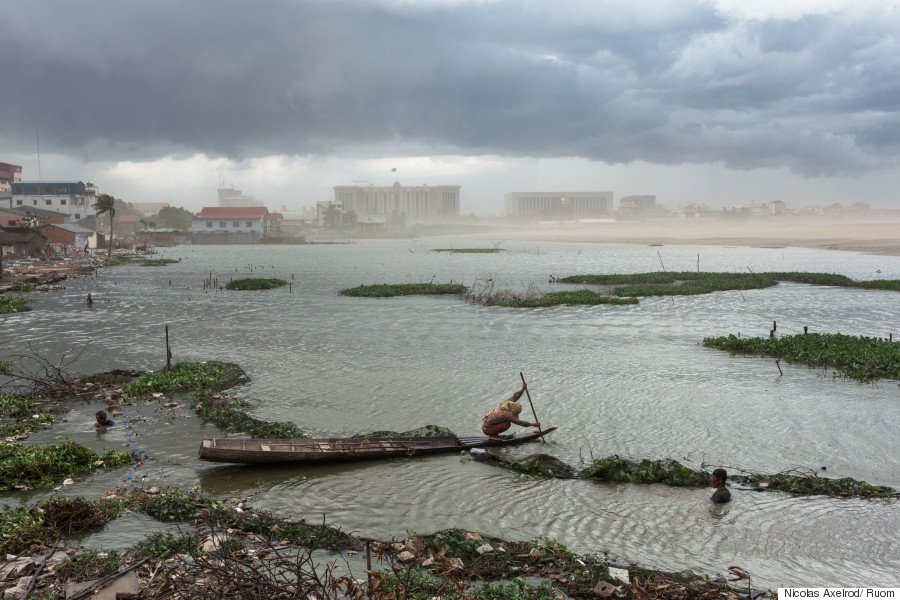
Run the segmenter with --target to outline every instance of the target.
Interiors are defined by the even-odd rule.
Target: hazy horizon
[[[796,2],[709,0],[627,3],[521,3],[510,0],[340,0],[329,2],[269,0],[253,7],[230,0],[211,5],[164,0],[149,4],[0,1],[5,26],[0,45],[7,68],[0,109],[4,117],[0,161],[23,166],[25,180],[92,180],[105,192],[131,202],[165,202],[194,211],[216,203],[216,189],[223,183],[261,200],[272,210],[312,207],[338,185],[459,185],[461,214],[503,214],[503,194],[516,191],[612,191],[615,197],[650,194],[671,210],[697,202],[717,208],[780,200],[791,206],[867,203],[875,207],[900,207],[894,181],[900,161],[899,0]]]

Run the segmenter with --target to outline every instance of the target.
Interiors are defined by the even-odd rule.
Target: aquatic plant
[[[27,298],[15,296],[0,296],[0,314],[6,314],[31,311],[31,308],[27,304],[32,301]]]
[[[0,418],[5,419],[0,425],[0,437],[6,438],[48,427],[55,421],[53,415],[46,411],[43,404],[35,403],[31,397],[5,393],[0,393]]]
[[[493,300],[484,303],[488,305],[526,308],[539,307],[546,307],[560,305],[622,305],[637,304],[639,299],[632,297],[616,297],[602,296],[592,291],[586,290],[580,290],[548,293],[547,295],[533,298],[518,300]]]
[[[688,468],[671,458],[663,460],[652,460],[644,459],[639,463],[615,457],[609,457],[596,461],[590,466],[580,472],[580,476],[601,480],[638,483],[664,483],[675,486],[702,486],[706,484],[700,474]]]
[[[878,289],[900,291],[900,280],[887,280],[855,281],[843,275],[823,273],[794,272],[728,273],[702,272],[660,272],[628,274],[598,274],[574,275],[551,279],[553,283],[588,284],[618,286],[614,293],[619,296],[661,296],[705,294],[717,291],[757,289],[774,286],[780,281],[793,282],[814,285]]]
[[[850,478],[842,478],[838,479],[819,477],[817,472],[809,470],[792,470],[772,475],[751,474],[747,475],[729,475],[730,480],[746,485],[750,485],[759,491],[777,491],[800,495],[824,495],[836,497],[889,498],[898,496],[897,491],[889,487],[875,485]]]
[[[192,408],[201,419],[213,423],[227,433],[243,432],[255,438],[274,439],[309,438],[309,435],[301,431],[292,422],[266,422],[251,417],[244,412],[235,409],[234,404],[227,398],[219,398],[211,396],[200,395],[192,398],[191,403]]]
[[[729,351],[735,354],[748,354],[780,358],[792,363],[804,364],[816,368],[831,368],[839,370],[843,376],[862,382],[868,382],[883,378],[900,379],[900,342],[890,342],[880,338],[834,334],[807,333],[776,338],[739,338],[733,335],[703,338],[703,346]]]
[[[389,297],[411,295],[430,295],[461,294],[465,292],[467,288],[460,284],[409,283],[407,284],[386,284],[364,285],[340,290],[340,295],[354,297]]]
[[[159,259],[148,259],[141,261],[140,265],[146,267],[156,267],[181,262],[177,259],[173,259],[161,258]]]
[[[138,397],[144,397],[156,392],[203,391],[209,392],[227,389],[241,383],[248,381],[248,377],[240,367],[234,364],[215,361],[203,362],[188,362],[178,362],[172,369],[167,371],[163,370],[143,374],[136,382],[125,385],[124,390],[127,394]]]
[[[0,442],[0,492],[19,487],[52,487],[66,478],[89,472],[99,467],[114,468],[127,464],[131,459],[128,453],[106,450],[101,456],[80,444],[68,440],[58,445],[19,445]]]
[[[287,281],[276,278],[245,278],[231,281],[224,287],[229,290],[249,291],[273,289],[287,285]]]
[[[13,285],[9,290],[9,291],[13,292],[26,293],[34,291],[35,287],[31,284],[26,282],[20,282]]]

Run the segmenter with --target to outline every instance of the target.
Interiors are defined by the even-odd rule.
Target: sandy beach
[[[640,222],[581,223],[561,223],[536,226],[511,227],[486,233],[451,236],[459,239],[501,239],[525,241],[548,241],[677,245],[711,245],[769,247],[801,247],[859,252],[881,255],[900,256],[900,214],[875,214],[864,217],[794,218],[749,219],[738,221],[703,219],[680,220],[676,219]]]

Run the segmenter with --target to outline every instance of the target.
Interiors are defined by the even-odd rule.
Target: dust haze
[[[503,227],[499,226],[488,232],[450,236],[459,239],[578,242],[591,243],[618,243],[680,245],[711,245],[765,247],[799,247],[862,252],[881,255],[900,256],[900,215],[895,211],[871,211],[876,214],[773,218],[732,220],[724,219],[672,219],[655,221],[586,223],[582,222],[560,222]]]

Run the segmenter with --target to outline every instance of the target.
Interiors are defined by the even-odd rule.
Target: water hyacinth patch
[[[157,392],[202,391],[212,391],[225,389],[249,380],[245,373],[235,364],[212,361],[208,362],[178,362],[170,371],[162,371],[144,374],[135,382],[124,386],[124,390],[127,394],[138,397],[144,397]]]
[[[164,266],[168,264],[172,264],[180,262],[178,259],[171,259],[162,258],[158,259],[147,259],[142,261],[139,265],[146,267],[153,267]]]
[[[287,285],[287,281],[276,278],[245,278],[231,281],[224,287],[229,290],[249,291],[273,289]]]
[[[107,450],[100,456],[84,446],[71,441],[66,441],[57,445],[32,445],[28,446],[5,443],[0,443],[0,491],[10,490],[18,486],[27,487],[51,487],[70,477],[89,472],[98,467],[114,468],[127,464],[131,459],[128,453]]]
[[[792,363],[805,364],[811,367],[837,369],[846,377],[862,382],[869,382],[884,378],[900,380],[900,342],[891,342],[878,338],[837,334],[806,333],[776,338],[739,338],[733,335],[703,338],[704,346],[736,353],[780,358]]]
[[[31,300],[27,298],[15,296],[0,296],[0,314],[7,314],[21,312],[26,312],[32,309],[27,305]]]
[[[465,292],[467,288],[460,284],[448,283],[444,284],[422,283],[410,283],[406,284],[378,284],[344,289],[339,292],[341,295],[355,297],[389,297],[409,295],[428,295],[461,294]]]

